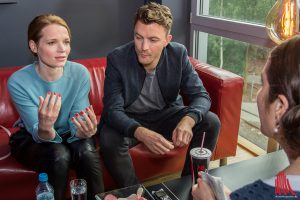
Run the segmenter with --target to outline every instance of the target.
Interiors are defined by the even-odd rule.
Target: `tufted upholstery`
[[[189,58],[201,78],[211,97],[212,101],[212,106],[211,110],[219,116],[221,123],[221,131],[217,146],[212,159],[218,159],[235,155],[236,150],[242,97],[243,79],[236,75],[225,70],[221,69],[202,63],[195,59]],[[139,179],[143,181],[151,178],[178,172],[182,169],[187,148],[179,148],[174,150],[163,156],[159,156],[152,153],[142,144],[140,144],[129,150]],[[23,166],[10,156],[0,162],[0,195],[1,199],[11,200],[16,199],[35,199],[35,188],[37,184],[37,174],[33,171]],[[90,101],[94,108],[99,121],[103,107],[102,101],[103,93],[103,85],[105,76],[106,58],[92,58],[77,60],[74,61],[82,64],[87,67],[91,75],[91,90],[89,96]],[[10,129],[12,133],[16,132],[17,128],[11,128],[14,122],[18,119],[18,115],[12,103],[8,93],[6,83],[10,75],[21,67],[7,67],[5,68],[0,68],[0,89],[1,93],[0,100],[0,124]],[[8,137],[6,133],[0,127],[0,157],[9,152]],[[111,189],[116,187],[104,166],[104,180],[106,189]],[[70,178],[74,178],[75,174],[71,169],[70,174]]]

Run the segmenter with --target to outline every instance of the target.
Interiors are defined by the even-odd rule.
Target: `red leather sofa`
[[[242,98],[243,78],[225,70],[221,69],[202,63],[195,59],[189,58],[192,64],[200,76],[212,99],[212,106],[211,110],[219,116],[221,123],[221,127],[220,136],[215,150],[212,159],[220,159],[235,155],[236,151],[241,107]],[[3,157],[0,161],[0,199],[10,200],[19,199],[35,199],[35,190],[38,178],[36,173],[20,164],[11,156],[3,158],[9,151],[9,138],[4,129],[0,128],[0,157]],[[176,149],[163,156],[154,155],[142,144],[140,144],[130,150],[134,165],[137,175],[141,181],[164,175],[178,172],[182,169],[187,148]],[[103,92],[103,82],[105,77],[106,57],[101,58],[94,58],[75,60],[87,67],[91,75],[91,90],[89,95],[91,104],[92,104],[97,115],[100,119],[103,106],[102,102]],[[0,100],[0,125],[9,129],[13,135],[18,129],[12,127],[13,123],[18,119],[18,115],[11,101],[7,88],[7,80],[11,74],[21,67],[8,67],[0,68],[0,89],[1,93]],[[108,191],[116,186],[104,166],[104,179],[105,187]],[[75,173],[70,169],[70,178],[74,178]]]

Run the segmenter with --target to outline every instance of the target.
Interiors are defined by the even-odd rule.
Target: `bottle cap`
[[[40,182],[44,182],[48,181],[48,177],[47,173],[40,173],[39,176],[39,180]]]

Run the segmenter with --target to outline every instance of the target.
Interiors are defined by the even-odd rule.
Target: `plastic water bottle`
[[[54,200],[54,192],[53,188],[48,182],[48,177],[47,173],[40,173],[39,176],[39,184],[36,189],[36,199],[39,200]]]

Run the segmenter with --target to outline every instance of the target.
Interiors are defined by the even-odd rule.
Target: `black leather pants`
[[[119,187],[124,187],[137,184],[138,180],[135,173],[131,158],[128,152],[129,148],[137,144],[137,140],[133,138],[124,137],[114,129],[104,124],[100,131],[100,141],[101,151],[104,161],[104,163]],[[135,119],[145,127],[162,134],[166,138],[171,140],[173,131],[181,119],[187,114],[188,110],[186,107],[171,107],[162,111],[136,115],[129,115],[130,117]],[[192,148],[201,146],[201,141],[204,130],[206,133],[206,137],[204,142],[204,146],[212,151],[215,149],[220,129],[220,122],[217,116],[213,112],[208,112],[206,116],[202,120],[202,121],[196,124],[193,129],[193,137],[188,150],[184,167],[182,171],[182,175],[186,175],[190,174],[190,163],[189,150]]]
[[[65,199],[67,185],[68,184],[68,172],[70,167],[74,168],[77,174],[77,178],[82,178],[87,181],[88,189],[87,191],[88,195],[88,199],[94,199],[95,194],[103,192],[104,188],[102,177],[101,165],[98,152],[96,151],[94,141],[92,138],[75,141],[71,143],[67,143],[66,140],[69,134],[63,135],[63,143],[36,143],[31,136],[26,130],[22,129],[11,138],[10,142],[12,154],[17,161],[38,172],[44,172],[48,173],[49,183],[53,186],[56,200],[61,200]]]

